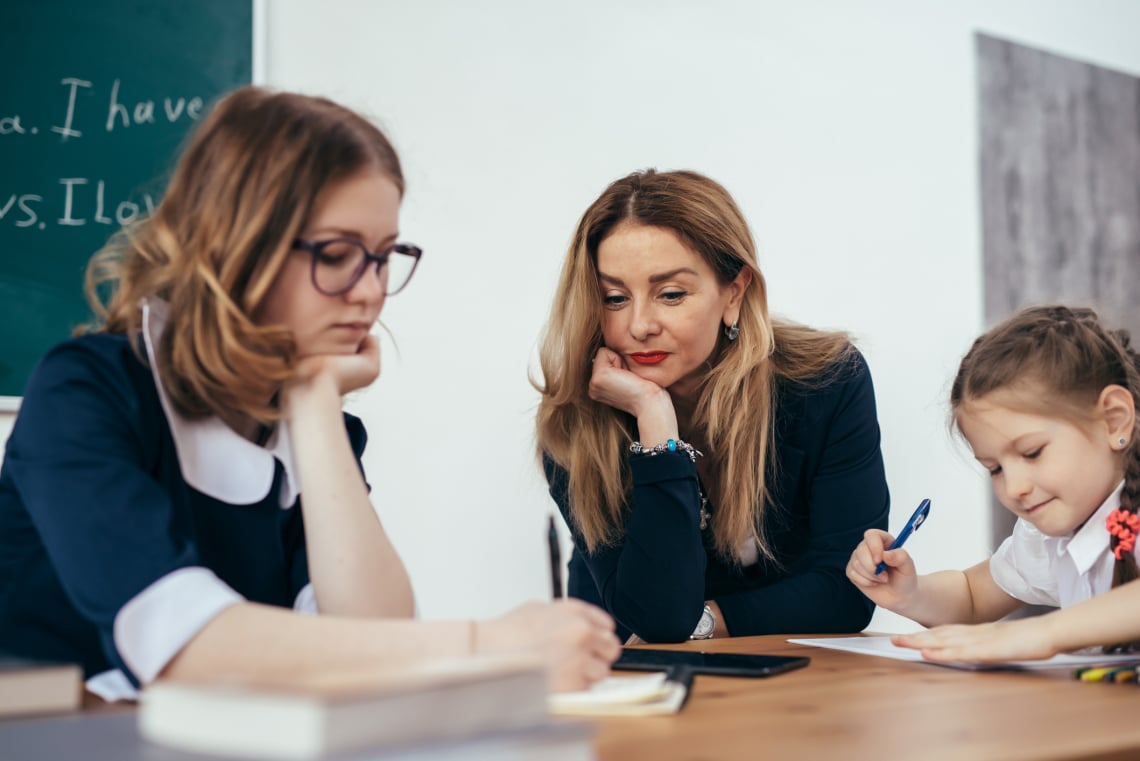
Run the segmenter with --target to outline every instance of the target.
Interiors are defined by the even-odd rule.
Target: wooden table
[[[1140,759],[1140,687],[1128,684],[1081,683],[1067,671],[975,672],[790,644],[784,635],[711,640],[667,647],[718,652],[806,655],[813,661],[805,668],[763,679],[697,676],[688,702],[678,715],[659,717],[611,717],[600,720],[596,746],[599,761],[668,761],[686,759],[836,759],[841,761],[908,759],[960,759],[974,761],[989,759]]]

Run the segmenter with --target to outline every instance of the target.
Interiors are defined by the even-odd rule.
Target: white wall
[[[367,0],[280,0],[268,4],[266,81],[273,86],[329,95],[370,113],[384,125],[402,154],[409,181],[402,231],[428,252],[414,283],[386,307],[385,320],[399,340],[400,355],[388,349],[380,383],[352,402],[373,436],[366,463],[380,514],[403,552],[426,617],[494,614],[523,599],[547,595],[543,518],[553,508],[532,459],[532,412],[537,398],[525,379],[566,245],[579,214],[609,181],[640,167],[694,168],[722,181],[735,196],[755,229],[774,311],[817,326],[847,328],[855,334],[875,373],[892,504],[891,528],[897,529],[922,496],[934,500],[931,521],[910,545],[923,570],[965,566],[985,557],[988,545],[988,483],[965,451],[946,434],[946,392],[958,359],[982,325],[973,33],[981,31],[1111,67],[1140,73],[1140,3],[1102,0],[916,2],[633,2],[374,2]],[[895,617],[878,615],[875,628],[909,628]]]
[[[981,31],[1110,67],[1140,73],[1140,4],[1124,0],[965,0],[951,4],[908,0],[673,2],[579,0],[574,3],[333,0],[274,0],[266,4],[264,80],[273,86],[329,95],[371,114],[385,127],[401,152],[410,184],[402,221],[404,237],[425,247],[426,257],[410,288],[389,303],[384,318],[399,342],[398,354],[386,340],[381,381],[350,403],[371,432],[366,464],[379,512],[406,560],[425,617],[488,615],[549,593],[543,540],[546,514],[553,508],[532,458],[532,413],[537,399],[526,378],[566,244],[580,213],[610,180],[643,167],[699,169],[726,184],[754,227],[775,311],[813,325],[850,329],[870,361],[877,387],[886,463],[893,499],[891,529],[897,529],[922,496],[934,500],[930,523],[909,544],[923,570],[966,566],[985,557],[988,545],[988,483],[964,450],[946,435],[946,392],[958,359],[981,325],[981,271],[973,33]],[[874,629],[910,628],[897,617],[877,613]]]

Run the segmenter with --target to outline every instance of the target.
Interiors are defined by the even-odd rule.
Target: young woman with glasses
[[[531,651],[546,659],[554,689],[577,689],[606,674],[619,649],[608,614],[577,601],[528,605],[489,621],[415,621],[413,593],[403,564],[371,504],[360,460],[367,439],[361,421],[341,410],[342,395],[373,383],[380,371],[380,349],[372,332],[387,298],[405,288],[421,257],[420,248],[396,241],[404,182],[397,154],[380,131],[359,115],[328,100],[249,87],[229,95],[205,118],[178,163],[163,201],[152,217],[129,229],[93,259],[88,272],[89,294],[101,320],[93,329],[53,348],[31,375],[0,473],[0,649],[24,656],[81,663],[92,691],[108,699],[133,696],[137,688],[157,678],[253,677],[405,663],[411,659],[500,651]]]

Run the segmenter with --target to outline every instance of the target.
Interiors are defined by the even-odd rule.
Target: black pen
[[[695,673],[689,666],[682,664],[677,664],[668,668],[666,672],[666,681],[679,683],[684,689],[684,695],[678,708],[679,711],[687,702],[690,694]]]
[[[560,544],[554,516],[550,515],[549,520],[548,539],[550,562],[550,568],[552,588],[552,598],[557,599],[563,597]]]

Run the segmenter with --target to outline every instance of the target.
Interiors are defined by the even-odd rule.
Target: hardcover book
[[[72,758],[87,761],[245,761],[241,757],[220,753],[205,753],[158,746],[140,738],[135,711],[81,712],[55,716],[0,721],[0,758],[24,761],[65,761]],[[474,736],[424,741],[380,749],[364,749],[335,756],[336,761],[553,761],[597,761],[592,748],[593,727],[586,723],[550,719],[533,727],[480,733]]]
[[[144,739],[184,750],[248,758],[309,759],[361,750],[382,750],[426,742],[471,737],[491,732],[519,730],[547,723],[545,672],[535,661],[514,658],[472,658],[366,672],[325,672],[306,677],[282,677],[277,683],[157,681],[142,692],[138,727]]]
[[[62,663],[29,660],[0,652],[0,717],[28,715],[76,710],[81,704],[83,689],[81,668],[77,665]]]

